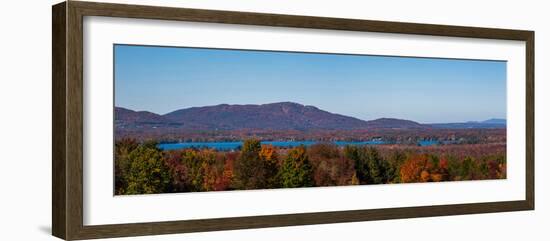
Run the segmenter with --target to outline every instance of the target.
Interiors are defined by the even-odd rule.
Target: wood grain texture
[[[222,23],[267,26],[290,27],[336,30],[360,31],[424,35],[481,38],[517,40],[525,40],[529,35],[531,31],[487,28],[409,23],[352,19],[274,14],[244,12],[209,10],[176,8],[152,6],[117,4],[86,2],[71,2],[75,5],[82,9],[83,14],[89,16],[99,16],[169,20]]]
[[[83,125],[83,22],[83,16],[78,6],[69,1],[67,8],[67,91],[67,110],[66,150],[67,166],[67,194],[69,197],[67,200],[67,239],[76,239],[83,228]]]
[[[53,27],[52,56],[53,107],[52,196],[52,229],[55,236],[68,240],[193,232],[221,230],[332,223],[467,214],[530,210],[534,209],[534,31],[485,28],[362,20],[222,11],[85,2],[68,1],[54,6],[52,22]],[[361,210],[293,214],[162,222],[87,226],[83,226],[83,70],[83,16],[101,16],[218,23],[287,27],[408,34],[526,41],[526,106],[526,200],[484,203]]]
[[[85,226],[83,231],[78,236],[85,239],[147,235],[168,234],[225,230],[259,228],[334,223],[380,220],[425,217],[469,214],[527,210],[529,208],[526,202],[520,201],[505,202],[433,206],[381,209],[310,213],[298,214],[276,215],[213,219],[182,221],[160,222],[147,223]]]
[[[66,43],[66,23],[65,19],[66,3],[60,3],[52,7],[52,234],[57,237],[66,238],[66,188],[66,181],[65,136],[66,132],[65,111],[66,101],[65,97],[66,89],[66,74],[65,70],[66,62],[66,53],[65,49]]]
[[[535,206],[535,162],[534,160],[535,148],[535,84],[534,76],[535,70],[535,32],[530,32],[525,40],[526,42],[526,161],[526,202],[529,203],[530,209],[534,210]]]

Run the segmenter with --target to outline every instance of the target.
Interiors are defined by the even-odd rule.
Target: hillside
[[[142,111],[138,112],[119,107],[115,107],[115,124],[121,128],[142,128],[148,126],[159,128],[165,127],[187,129],[216,130],[261,129],[282,130],[346,130],[379,128],[424,128],[428,127],[413,121],[388,118],[384,118],[368,121],[361,120],[356,118],[328,112],[313,106],[308,106],[290,102],[275,103],[258,105],[232,105],[224,104],[212,106],[186,108],[174,111],[164,115],[159,115],[149,112]]]

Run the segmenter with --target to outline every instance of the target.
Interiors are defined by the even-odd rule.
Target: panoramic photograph
[[[383,56],[331,53],[320,53],[129,45],[115,44],[114,49],[114,195],[124,195],[339,186],[493,180],[506,178],[506,61]]]

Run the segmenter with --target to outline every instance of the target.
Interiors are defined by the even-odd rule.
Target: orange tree
[[[278,157],[277,150],[274,146],[269,144],[270,145],[262,145],[259,153],[259,157],[263,165],[264,172],[264,176],[266,183],[266,188],[273,188],[278,187],[279,181],[277,176],[279,165],[279,161]]]
[[[440,159],[436,156],[424,154],[411,154],[411,156],[402,164],[399,172],[400,176],[400,181],[405,183],[424,182],[435,182],[448,180],[448,170],[447,172],[448,161],[445,159]]]

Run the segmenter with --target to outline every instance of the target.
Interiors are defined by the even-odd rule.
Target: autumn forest
[[[155,46],[114,44],[114,98],[113,115],[114,195],[121,195],[344,186],[361,185],[399,185],[407,183],[418,185],[445,185],[433,183],[507,179],[507,116],[506,61],[410,57],[341,53],[329,53],[186,47]]]
[[[506,179],[506,166],[505,145],[496,143],[441,146],[406,146],[396,145],[364,146],[351,146],[339,147],[330,143],[320,143],[309,146],[300,146],[292,148],[280,148],[269,145],[262,145],[260,141],[252,139],[244,141],[242,148],[236,151],[218,151],[214,149],[198,149],[194,148],[164,151],[158,148],[157,143],[151,142],[139,143],[131,139],[123,139],[116,142],[115,155],[115,178],[116,194],[137,194],[262,189],[281,188],[403,183],[455,181],[467,180]]]

